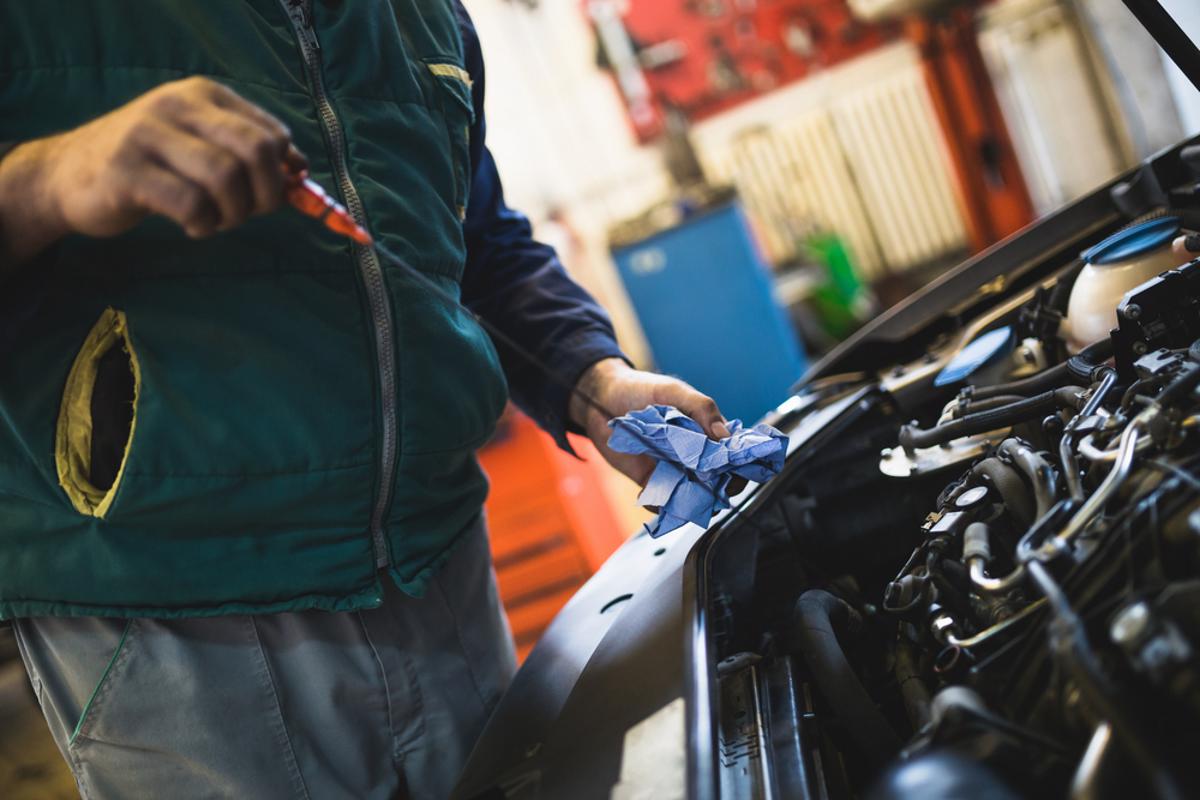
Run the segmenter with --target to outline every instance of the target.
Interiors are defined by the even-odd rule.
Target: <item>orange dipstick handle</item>
[[[373,240],[368,231],[356,223],[346,208],[336,201],[318,184],[309,177],[307,170],[288,174],[287,201],[300,212],[321,222],[325,227],[362,245],[369,246],[373,244]]]

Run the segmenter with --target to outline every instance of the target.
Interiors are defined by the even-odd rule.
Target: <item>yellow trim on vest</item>
[[[59,482],[78,513],[99,518],[105,517],[121,483],[134,435],[137,418],[137,400],[141,385],[140,366],[130,340],[125,313],[109,308],[104,311],[86,338],[68,375],[57,422],[55,456]],[[90,481],[93,426],[91,403],[100,359],[113,347],[120,345],[128,355],[134,380],[134,411],[124,455],[113,485],[106,491],[96,488]]]
[[[469,87],[473,87],[473,82],[468,71],[454,64],[436,63],[426,65],[432,74],[439,77],[451,78],[461,81]]]

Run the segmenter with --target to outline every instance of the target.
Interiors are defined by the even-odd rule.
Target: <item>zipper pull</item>
[[[288,13],[292,18],[294,22],[304,29],[313,45],[319,47],[315,35],[311,0],[287,0],[288,8]]]

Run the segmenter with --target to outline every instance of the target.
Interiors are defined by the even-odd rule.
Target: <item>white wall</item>
[[[1188,135],[1200,134],[1200,93],[1166,55],[1162,52],[1162,58],[1172,93],[1184,127]],[[1160,0],[1163,7],[1168,10],[1194,43],[1200,43],[1200,3],[1195,0]]]
[[[488,141],[499,166],[510,204],[528,214],[538,224],[553,207],[562,208],[582,240],[582,252],[563,256],[572,275],[597,296],[613,316],[623,348],[639,364],[649,362],[644,340],[607,252],[606,231],[612,223],[635,215],[669,195],[669,180],[656,150],[639,146],[627,121],[622,101],[610,77],[595,66],[595,42],[581,3],[571,0],[543,0],[535,10],[510,0],[465,0],[477,26],[487,66]]]
[[[1000,0],[981,13],[980,43],[1037,213],[1042,216],[1087,193],[1136,162],[1135,148],[1120,119],[1121,104],[1106,80],[1107,67],[1086,34],[1081,19],[1084,0]],[[1166,143],[1181,139],[1175,109],[1164,91],[1159,99],[1166,101]],[[1149,56],[1162,84],[1162,76],[1153,42],[1142,41],[1142,48]],[[1140,141],[1146,139],[1140,113],[1137,120]],[[1163,128],[1155,128],[1157,137],[1164,138]],[[1162,145],[1146,145],[1149,152]],[[1100,17],[1092,8],[1092,18]]]
[[[711,178],[737,184],[770,260],[780,262],[794,256],[799,234],[815,228],[837,231],[847,240],[859,264],[868,275],[927,261],[964,246],[962,224],[937,127],[913,47],[900,43],[783,88],[696,125],[693,138]],[[671,187],[657,149],[638,146],[613,79],[595,67],[595,41],[580,0],[542,0],[534,11],[513,0],[466,0],[479,29],[488,68],[489,138],[513,203],[536,220],[558,205],[584,238],[583,257],[568,261],[573,273],[612,310],[624,343],[636,359],[645,354],[640,334],[606,250],[605,233],[612,223],[628,218],[669,197]],[[892,136],[863,137],[870,126],[899,126]],[[760,131],[768,133],[770,148],[755,138]],[[887,164],[868,157],[886,151]],[[894,226],[898,236],[885,236]]]
[[[1149,34],[1120,0],[1074,0],[1074,4],[1097,46],[1101,62],[1106,65],[1116,97],[1123,112],[1124,120],[1135,155],[1144,158],[1179,141],[1184,135],[1178,110],[1169,91],[1164,91],[1165,75],[1159,49]]]
[[[916,49],[908,42],[897,42],[773,91],[696,125],[692,139],[711,179],[736,184],[769,258],[778,263],[794,257],[800,237],[815,230],[835,232],[844,240],[861,275],[870,279],[924,265],[966,248],[964,225],[945,147]]]

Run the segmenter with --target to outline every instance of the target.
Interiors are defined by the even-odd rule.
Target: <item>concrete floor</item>
[[[0,798],[7,800],[78,800],[79,796],[74,781],[50,735],[30,688],[26,674],[19,660],[7,660],[0,663]],[[8,631],[0,631],[0,636],[8,636]]]

